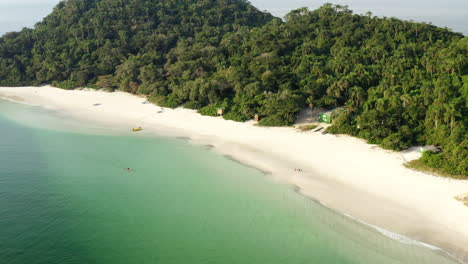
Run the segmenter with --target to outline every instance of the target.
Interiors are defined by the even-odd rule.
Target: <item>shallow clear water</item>
[[[192,263],[287,264],[305,263],[456,263],[439,253],[416,244],[405,244],[389,238],[371,228],[325,208],[317,203],[298,194],[289,186],[274,182],[269,176],[230,160],[204,147],[190,145],[184,141],[160,137],[144,137],[133,135],[98,135],[91,133],[72,133],[78,126],[66,117],[34,107],[0,101],[0,263],[16,264],[120,263]],[[55,129],[43,129],[49,125]]]

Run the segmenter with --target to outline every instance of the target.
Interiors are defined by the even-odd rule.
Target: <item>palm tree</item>
[[[402,102],[403,107],[407,107],[409,104],[410,106],[410,104],[412,97],[408,94],[402,94],[404,95],[400,96],[400,99]]]
[[[357,107],[360,107],[365,100],[366,98],[366,94],[362,87],[355,86],[351,88],[350,93],[350,98],[353,102],[353,105]]]
[[[456,102],[452,102],[449,104],[445,104],[444,122],[450,126],[451,135],[452,135],[456,122],[456,118],[462,116],[460,112],[458,111],[456,106]]]

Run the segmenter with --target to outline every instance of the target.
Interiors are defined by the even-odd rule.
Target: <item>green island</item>
[[[307,108],[339,109],[328,132],[336,134],[347,134],[365,139],[386,149],[403,150],[419,145],[433,145],[440,149],[439,153],[425,152],[422,158],[409,166],[455,177],[468,178],[468,36],[428,24],[374,16],[370,13],[362,15],[355,14],[345,6],[326,4],[316,10],[300,9],[290,12],[283,20],[258,10],[245,0],[168,0],[162,1],[140,0],[67,0],[58,4],[50,15],[31,29],[8,33],[0,38],[0,86],[17,86],[50,84],[65,89],[88,87],[112,91],[117,90],[148,96],[150,101],[161,106],[174,108],[180,106],[196,110],[205,115],[216,115],[219,108],[223,109],[225,120],[246,121],[257,115],[264,126],[283,126],[293,124],[298,113]]]

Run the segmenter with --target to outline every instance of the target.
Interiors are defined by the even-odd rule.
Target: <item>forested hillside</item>
[[[225,118],[238,121],[248,120],[258,113],[262,118],[260,124],[270,126],[291,125],[299,111],[307,107],[342,108],[329,131],[357,136],[388,149],[403,150],[411,146],[431,144],[441,146],[441,154],[425,154],[421,161],[428,165],[456,175],[468,176],[468,37],[432,25],[366,15],[355,15],[346,7],[327,4],[316,10],[299,9],[288,14],[284,21],[257,10],[244,0],[68,0],[60,3],[53,12],[34,28],[7,34],[0,39],[0,85],[7,86],[53,84],[66,89],[86,86],[149,95],[153,102],[170,107],[182,106],[199,110],[201,114],[213,115],[218,106],[226,109]]]

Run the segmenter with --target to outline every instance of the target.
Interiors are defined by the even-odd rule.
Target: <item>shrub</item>
[[[153,84],[143,84],[138,87],[137,94],[143,95],[147,95],[154,91],[155,89]]]
[[[259,125],[264,126],[287,126],[293,124],[288,120],[286,120],[279,115],[271,115],[273,116],[269,116],[261,120],[260,119]]]
[[[179,99],[173,94],[168,95],[170,96],[150,96],[148,100],[153,103],[154,103],[159,106],[164,107],[170,108],[174,108],[178,107],[181,103],[180,99]]]
[[[404,149],[408,149],[411,145],[404,141],[401,134],[399,133],[395,133],[387,137],[382,141],[381,146],[385,149],[397,150],[399,151]]]
[[[436,154],[432,152],[424,152],[422,157],[421,160],[424,163],[431,167],[436,168],[440,168],[444,167],[444,163],[443,154]]]
[[[74,81],[70,80],[65,80],[67,81],[57,82],[53,82],[52,85],[59,88],[69,90],[71,90],[79,87]]]
[[[107,75],[103,76],[98,76],[98,79],[96,83],[96,86],[108,91],[114,91],[116,88],[113,77],[112,75]]]
[[[239,113],[232,111],[224,115],[223,118],[226,120],[230,120],[240,122],[244,122],[246,121],[250,119],[245,115],[243,115]]]
[[[201,103],[200,103],[196,101],[190,101],[184,104],[184,108],[196,110],[200,109],[202,107]]]
[[[219,108],[215,105],[210,105],[208,106],[207,106],[200,108],[197,112],[201,114],[201,115],[210,116],[217,116],[217,110]]]

